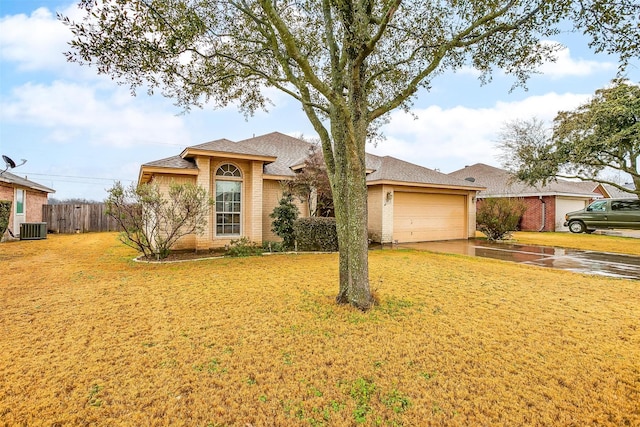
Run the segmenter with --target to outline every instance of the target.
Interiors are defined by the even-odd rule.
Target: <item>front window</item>
[[[216,202],[215,206],[216,212],[216,234],[238,236],[241,232],[241,193],[242,185],[240,171],[235,165],[225,164],[220,167],[216,172]]]

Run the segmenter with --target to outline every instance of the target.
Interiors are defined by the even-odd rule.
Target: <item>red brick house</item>
[[[15,236],[19,236],[20,224],[26,222],[42,222],[42,206],[48,203],[48,194],[56,191],[44,186],[6,171],[0,174],[0,200],[8,200],[12,202],[12,209],[7,233],[11,232]]]
[[[450,176],[470,181],[487,188],[478,194],[479,204],[483,198],[513,197],[521,199],[526,204],[526,210],[520,224],[520,229],[524,231],[569,231],[563,226],[565,213],[585,208],[594,199],[611,196],[605,187],[598,183],[590,182],[574,182],[563,180],[552,181],[543,186],[532,186],[516,179],[513,174],[505,170],[484,164],[478,163],[450,173]]]

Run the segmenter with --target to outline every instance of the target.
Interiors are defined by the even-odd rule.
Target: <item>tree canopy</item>
[[[297,100],[319,136],[333,194],[340,250],[340,288],[336,301],[367,309],[373,302],[369,288],[367,250],[367,196],[365,158],[365,144],[377,136],[379,127],[395,108],[408,109],[420,88],[430,88],[436,76],[470,66],[479,71],[481,80],[487,81],[495,68],[515,77],[515,84],[522,84],[541,62],[552,58],[557,45],[539,42],[557,33],[568,24],[588,35],[595,50],[617,53],[623,70],[629,59],[638,56],[638,26],[640,7],[636,0],[225,0],[82,0],[79,5],[87,12],[83,22],[72,22],[64,16],[74,35],[67,59],[92,66],[135,90],[141,86],[152,92],[158,89],[186,110],[193,106],[219,107],[234,103],[247,115],[269,103],[264,88],[276,88]]]
[[[501,136],[501,144],[504,155],[504,166],[515,172],[519,178],[533,184],[556,178],[568,178],[599,182],[613,186],[620,190],[640,196],[640,172],[638,162],[640,154],[640,86],[618,78],[608,87],[597,90],[593,98],[573,111],[561,111],[555,119],[552,132],[548,132],[543,123],[535,118],[529,121],[517,121],[507,124]],[[618,171],[628,175],[632,180],[634,185],[632,189],[607,177],[608,171]]]

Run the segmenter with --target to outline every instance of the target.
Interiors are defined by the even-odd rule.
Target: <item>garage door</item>
[[[565,218],[566,213],[582,209],[588,204],[588,201],[584,199],[564,198],[560,197],[556,197],[556,206],[555,227],[555,231],[568,231],[568,228],[563,226]]]
[[[461,195],[442,195],[398,192],[394,193],[394,208],[393,239],[399,242],[413,242],[456,239],[463,239],[467,237],[466,197]]]

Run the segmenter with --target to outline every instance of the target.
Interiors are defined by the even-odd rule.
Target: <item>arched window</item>
[[[241,178],[241,171],[235,166],[231,164],[224,164],[218,168],[216,172],[216,176],[233,177]]]
[[[216,202],[215,206],[216,212],[216,235],[221,236],[239,236],[241,233],[241,205],[242,175],[240,169],[231,164],[222,164],[216,171]]]

